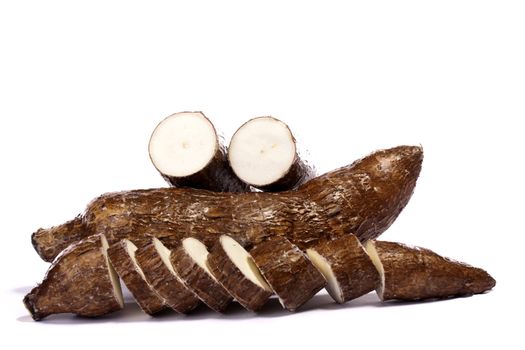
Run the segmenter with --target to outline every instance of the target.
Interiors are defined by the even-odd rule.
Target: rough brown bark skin
[[[168,267],[164,264],[153,243],[138,248],[135,255],[138,263],[144,273],[147,282],[160,297],[164,299],[165,303],[174,310],[180,313],[187,313],[195,308],[199,303],[199,299],[179,280],[171,272]]]
[[[230,295],[231,295],[246,309],[254,312],[261,308],[272,294],[272,292],[262,288],[248,279],[235,265],[230,259],[224,250],[222,245],[219,240],[208,255],[208,264],[213,274]]]
[[[264,241],[267,237],[284,236],[303,250],[320,242],[353,233],[362,241],[377,237],[393,223],[410,198],[420,171],[423,157],[422,147],[401,146],[386,150],[378,151],[352,164],[330,172],[311,180],[296,190],[277,193],[262,192],[256,193],[215,193],[203,190],[172,188],[141,190],[105,194],[91,202],[82,218],[83,225],[82,236],[88,236],[97,232],[104,232],[111,244],[125,238],[134,240],[149,236],[155,236],[171,247],[176,246],[185,237],[195,237],[211,248],[221,234],[227,233],[245,247]],[[43,259],[49,261],[68,245],[78,239],[78,235],[62,235],[55,240],[46,230],[39,230],[33,236],[36,248]]]
[[[150,315],[153,315],[165,309],[165,303],[142,277],[135,265],[126,248],[126,241],[123,240],[113,245],[108,249],[108,256],[112,265],[131,293],[143,311]]]
[[[184,284],[198,296],[200,300],[213,310],[217,312],[223,312],[232,300],[230,294],[202,268],[196,263],[186,251],[182,245],[176,249],[172,251],[170,259],[175,270],[180,277]]]
[[[296,152],[294,161],[286,173],[279,179],[273,183],[262,186],[257,186],[253,184],[248,184],[263,191],[272,192],[291,190],[295,189],[306,182],[315,177],[315,169],[301,159],[297,151]],[[296,141],[289,127],[283,122],[271,116],[261,117],[264,118],[271,118],[277,120],[286,125],[292,136],[295,145]],[[242,125],[238,130],[242,128],[246,124],[257,118],[253,118]],[[232,138],[235,137],[235,132]]]
[[[32,244],[34,248],[41,257],[47,257],[43,259],[50,262],[57,256],[60,251],[57,251],[56,247],[61,246],[64,248],[73,242],[88,236],[84,231],[84,226],[82,216],[78,215],[77,217],[63,224],[47,229],[40,229],[32,235]]]
[[[357,298],[374,290],[380,285],[380,276],[374,265],[358,239],[353,235],[347,235],[331,241],[323,242],[309,249],[314,250],[326,260],[330,266],[338,284],[340,289],[340,296],[332,295],[334,291],[328,290],[328,291],[335,301],[340,300],[344,302]]]
[[[320,290],[326,285],[325,279],[298,247],[283,237],[274,237],[255,246],[250,252],[257,267],[260,269],[261,273],[277,295],[283,307],[290,311],[294,311],[314,296]]]
[[[183,177],[177,177],[166,175],[161,172],[157,169],[164,179],[171,185],[177,187],[186,187],[221,192],[250,192],[250,187],[239,179],[234,173],[229,164],[226,154],[226,149],[221,139],[217,135],[217,150],[214,156],[207,165],[197,172],[191,175]],[[214,128],[216,135],[217,133],[213,124],[202,112],[189,112],[191,113],[200,113],[203,117],[207,119]],[[180,112],[183,113],[189,113],[187,112]]]
[[[396,242],[375,241],[375,247],[384,269],[384,285],[379,295],[382,300],[416,300],[442,298],[458,296],[467,296],[484,292],[493,288],[496,282],[485,270],[443,257],[428,249],[417,247],[410,247]]]
[[[70,246],[55,260],[48,270],[42,283],[30,291],[23,300],[26,307],[30,312],[34,320],[40,320],[48,315],[62,313],[72,313],[83,316],[92,317],[102,315],[119,310],[123,307],[115,295],[113,286],[111,281],[109,268],[102,249],[101,235],[94,235]]]

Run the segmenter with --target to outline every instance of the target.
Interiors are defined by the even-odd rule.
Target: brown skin
[[[231,296],[219,283],[194,261],[191,257],[185,250],[183,246],[181,246],[171,252],[171,261],[175,270],[188,289],[194,292],[194,294],[198,296],[200,300],[213,310],[217,312],[223,312],[232,300]]]
[[[194,237],[202,241],[211,249],[220,235],[226,232],[244,246],[251,246],[276,235],[285,237],[304,250],[316,244],[353,232],[361,241],[376,238],[392,224],[409,200],[414,189],[421,167],[423,152],[420,147],[402,146],[395,148],[379,151],[353,163],[313,179],[296,190],[277,193],[214,193],[204,190],[172,188],[140,190],[105,194],[91,202],[81,220],[83,224],[71,231],[68,226],[59,226],[48,230],[40,229],[32,237],[35,248],[43,260],[50,261],[63,249],[81,237],[86,237],[97,232],[104,232],[111,244],[125,238],[135,241],[149,236],[155,236],[171,247],[177,246],[185,237]]]
[[[214,156],[207,165],[193,174],[183,177],[177,177],[166,175],[159,171],[164,179],[171,185],[177,187],[187,187],[191,188],[202,189],[219,192],[250,192],[250,187],[239,179],[234,173],[229,164],[226,154],[226,149],[221,140],[217,137],[217,150]],[[207,119],[202,112],[195,112],[201,114]]]
[[[254,312],[261,308],[272,294],[272,292],[262,288],[248,279],[235,265],[230,259],[219,241],[212,249],[208,257],[208,264],[213,274],[230,295],[231,295],[246,309]]]
[[[443,257],[428,249],[417,247],[411,247],[398,243],[393,242],[375,241],[375,248],[382,263],[385,274],[384,285],[378,292],[381,299],[385,301],[390,300],[412,300],[437,299],[461,296],[467,296],[484,292],[493,288],[496,282],[485,270]]]
[[[250,185],[264,191],[271,192],[285,191],[295,189],[306,182],[315,177],[315,170],[300,158],[297,152],[296,152],[294,161],[286,173],[279,179],[273,183],[262,186],[257,186],[253,184],[248,184]],[[238,130],[242,128],[247,123],[251,122],[253,118],[242,125]],[[267,117],[258,117],[261,118],[271,118],[277,120],[277,119],[269,116]],[[296,141],[290,130],[294,144]],[[235,133],[231,138],[235,137]],[[288,130],[291,129],[287,126]]]
[[[147,282],[160,297],[164,300],[166,304],[174,310],[180,313],[188,313],[199,305],[199,299],[179,280],[170,272],[168,268],[161,259],[153,243],[150,243],[138,249],[135,254],[138,264],[144,273]]]
[[[300,249],[285,238],[277,236],[255,246],[250,252],[256,265],[279,299],[283,307],[290,311],[294,311],[305,303],[310,299],[320,290],[325,287],[326,283],[324,278]]]
[[[143,311],[150,315],[153,315],[166,309],[165,303],[144,279],[138,271],[133,261],[126,248],[126,241],[123,240],[111,246],[108,250],[108,256],[112,265],[119,276],[123,281]]]
[[[340,295],[333,295],[334,291],[327,289],[334,300],[344,302],[357,298],[376,289],[380,283],[380,276],[374,265],[358,239],[353,235],[347,235],[331,241],[321,243],[311,248],[325,259],[330,266],[338,284],[340,289]]]
[[[120,310],[122,306],[115,295],[113,286],[111,282],[109,269],[107,261],[102,251],[101,235],[94,235],[88,238],[68,247],[51,265],[42,283],[33,289],[25,297],[23,301],[26,307],[30,312],[34,320],[40,320],[48,315],[62,313],[73,313],[81,316],[94,317]]]

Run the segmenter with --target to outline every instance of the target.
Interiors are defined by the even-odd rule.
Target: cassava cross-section
[[[168,247],[175,247],[185,238],[194,236],[210,248],[217,242],[221,234],[226,233],[246,248],[263,241],[268,237],[283,236],[301,249],[305,249],[318,243],[351,233],[355,234],[361,241],[377,237],[391,225],[410,199],[420,172],[423,155],[423,148],[414,146],[401,146],[378,151],[349,165],[330,172],[309,181],[296,190],[276,193],[214,193],[204,190],[181,188],[168,188],[130,191],[104,194],[90,203],[84,214],[65,224],[48,229],[40,229],[32,235],[32,241],[37,253],[48,262],[69,245],[80,239],[103,231],[111,244],[123,239],[138,240],[151,236],[157,237]]]
[[[295,188],[315,176],[315,171],[300,158],[297,151],[295,139],[287,125],[278,119],[269,116],[251,119],[239,128],[232,137],[228,150],[228,159],[235,174],[246,183],[263,190],[274,191],[281,191]]]
[[[201,112],[179,112],[166,118],[158,124],[151,136],[149,144],[149,153],[151,161],[167,182],[176,187],[188,187],[205,189],[224,192],[242,192],[249,191],[249,186],[238,179],[234,174],[228,163],[225,148],[217,134],[215,128],[208,118]]]

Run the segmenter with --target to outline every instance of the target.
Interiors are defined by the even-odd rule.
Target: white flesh
[[[257,285],[261,288],[268,291],[272,291],[271,287],[267,283],[257,267],[255,265],[250,254],[232,238],[226,235],[221,235],[220,240],[222,247],[233,264],[240,270],[243,275],[253,283]]]
[[[316,268],[324,277],[327,282],[326,289],[332,298],[338,303],[342,303],[344,302],[341,289],[338,282],[336,277],[330,265],[327,260],[316,251],[312,249],[307,249],[306,252],[310,260]]]
[[[183,240],[182,244],[186,252],[197,264],[200,267],[211,277],[216,280],[211,271],[209,267],[207,262],[207,258],[209,253],[204,244],[198,240],[190,237]]]
[[[110,262],[108,257],[107,250],[110,247],[105,236],[101,234],[102,248],[102,252],[104,256],[109,272],[112,285],[114,290],[114,294],[120,306],[124,308],[124,300],[120,283],[119,278],[116,272]]]
[[[143,279],[144,280],[146,280],[145,276],[142,270],[138,264],[135,255],[135,253],[138,248],[129,240],[125,239],[126,245],[126,250],[129,256],[130,256],[136,271],[138,272]]]
[[[218,139],[214,127],[208,119],[200,112],[184,112],[171,115],[162,121],[155,129],[152,134],[149,144],[149,152],[151,160],[158,171],[165,175],[176,177],[183,177],[196,173],[205,167],[210,161],[216,153],[218,145]]]
[[[238,129],[232,138],[229,146],[228,155],[231,166],[237,176],[245,182],[257,186],[262,186],[271,184],[282,178],[289,170],[296,158],[296,148],[293,136],[286,124],[272,117],[261,117],[250,120]]]
[[[162,262],[166,265],[172,274],[178,278],[178,276],[172,266],[170,259],[171,252],[168,248],[164,246],[162,242],[156,238],[153,238],[154,245],[156,249],[157,252],[161,258]]]
[[[373,241],[368,241],[365,245],[365,249],[370,258],[371,258],[372,262],[376,268],[380,275],[381,281],[380,285],[377,289],[376,291],[380,299],[383,300],[383,291],[385,283],[385,277],[383,264],[381,262],[377,252],[375,248],[375,245]]]

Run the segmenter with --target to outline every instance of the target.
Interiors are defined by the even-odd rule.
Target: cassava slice
[[[190,187],[225,192],[242,192],[249,191],[249,187],[236,177],[229,166],[226,156],[225,148],[220,140],[212,123],[202,112],[179,112],[166,118],[158,124],[151,136],[149,144],[149,155],[154,166],[171,185],[178,187]]]
[[[401,300],[417,300],[454,297],[455,296],[465,296],[482,293],[493,288],[496,282],[485,270],[443,257],[428,249],[417,247],[410,247],[400,243],[380,241],[370,241],[366,243],[366,248],[381,276],[381,283],[377,291],[379,298],[384,301],[396,299]]]
[[[183,240],[181,245],[172,251],[171,256],[171,262],[174,269],[187,287],[195,293],[199,298],[203,302],[214,311],[221,312],[226,308],[232,299],[228,293],[215,278],[208,267],[207,260],[208,252],[205,245],[196,239],[190,237]]]
[[[380,283],[380,279],[379,274],[370,258],[357,238],[353,235],[347,235],[334,240],[321,243],[305,251],[314,265],[323,275],[327,281],[327,286],[326,288],[330,295],[336,302],[341,303],[354,299],[376,289]]]
[[[272,289],[267,283],[254,263],[249,253],[237,242],[232,238],[226,235],[222,235],[217,243],[212,249],[208,257],[208,265],[211,271],[216,278],[227,291],[231,295],[244,307],[251,311],[256,311],[261,308],[272,294]]]
[[[108,260],[107,253],[108,244],[103,234],[98,234],[80,241],[70,246],[61,253],[49,268],[42,283],[30,291],[23,300],[26,307],[30,312],[34,320],[39,320],[51,314],[66,313],[73,313],[78,315],[91,317],[99,316],[122,309],[124,304],[119,279]]]
[[[130,241],[125,239],[113,245],[108,249],[108,256],[111,263],[115,270],[127,287],[143,311],[148,314],[153,315],[165,309],[165,303],[151,287],[147,282],[143,272],[136,262],[135,254],[137,247]]]
[[[314,266],[300,249],[285,238],[277,236],[255,246],[250,252],[256,265],[279,299],[282,306],[288,310],[294,311],[314,296],[320,290],[326,285],[326,281],[322,275]]]
[[[159,296],[164,299],[165,303],[174,310],[180,313],[186,313],[192,310],[199,304],[199,300],[184,284],[173,269],[169,258],[171,251],[167,248],[157,239],[153,238],[152,242],[138,249],[135,254],[137,262],[144,274],[145,278],[148,283]]]
[[[284,236],[303,250],[320,242],[353,233],[362,241],[377,237],[393,223],[410,198],[421,168],[423,153],[421,147],[401,146],[376,152],[350,165],[333,171],[309,181],[296,190],[277,193],[214,193],[204,190],[181,188],[168,188],[130,191],[104,194],[90,203],[84,215],[76,220],[75,228],[70,230],[71,225],[59,226],[47,230],[42,229],[33,234],[33,240],[36,250],[44,260],[50,261],[63,249],[80,238],[100,232],[105,234],[111,244],[125,238],[135,241],[154,235],[170,247],[178,246],[183,238],[193,236],[212,248],[222,233],[226,233],[244,246],[250,246],[276,235]]]
[[[295,188],[315,176],[315,171],[300,158],[296,149],[296,141],[289,127],[281,121],[272,117],[268,116],[251,119],[240,127],[232,137],[228,150],[228,158],[231,166],[236,175],[246,183],[263,190],[270,191],[281,191]]]

